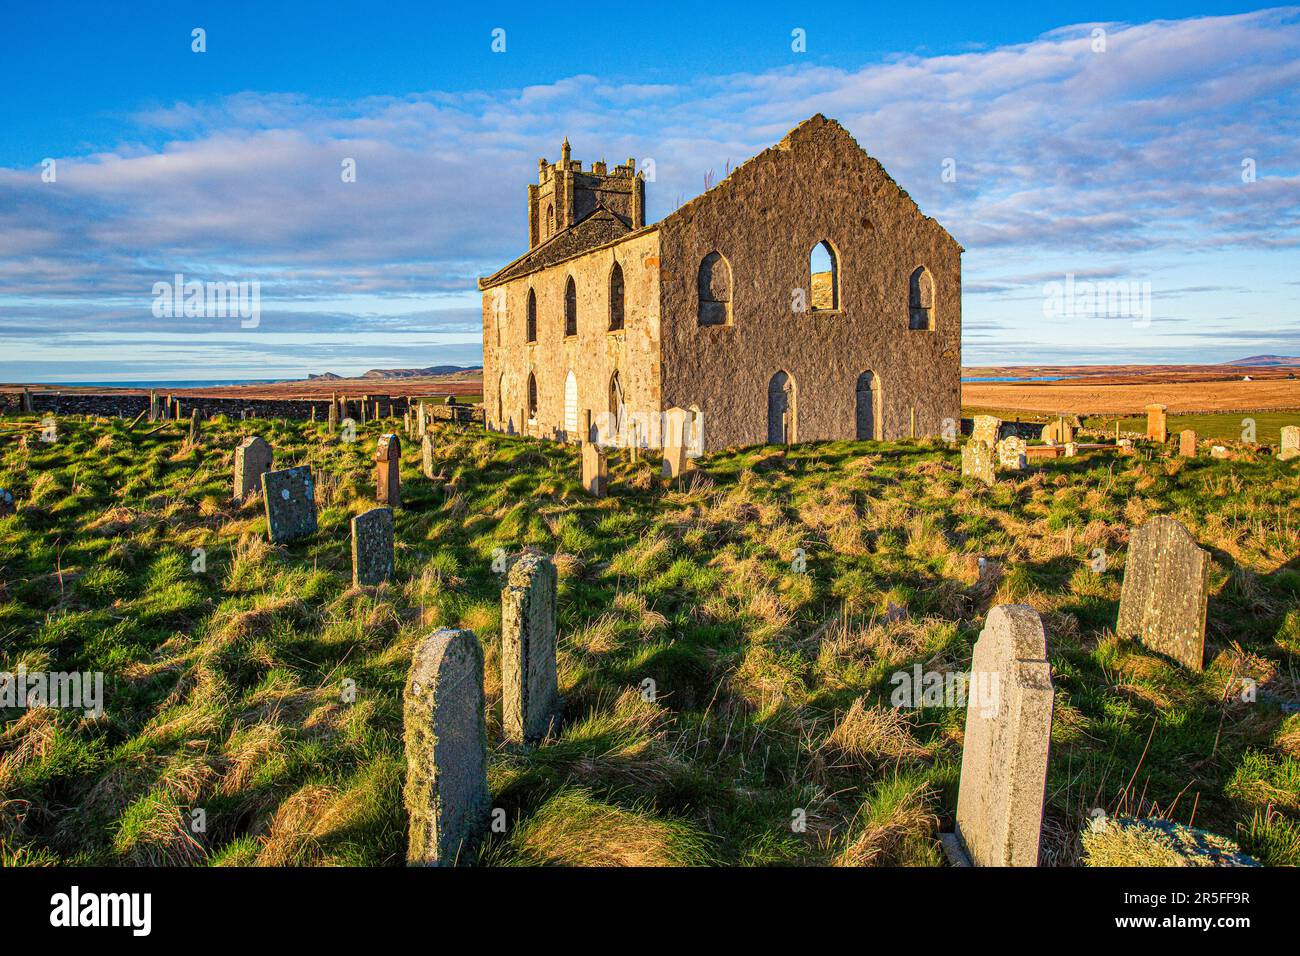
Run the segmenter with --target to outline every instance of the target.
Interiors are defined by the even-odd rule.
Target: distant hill
[[[1292,357],[1266,354],[1247,357],[1226,364],[1237,366],[1300,366],[1300,357],[1290,356]]]
[[[397,379],[430,377],[448,375],[464,372],[482,371],[482,366],[438,365],[424,368],[392,369],[373,369],[364,373],[360,378],[371,379]],[[330,372],[307,375],[307,380],[344,380],[346,377]]]

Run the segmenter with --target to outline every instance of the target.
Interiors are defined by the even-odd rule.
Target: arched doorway
[[[771,378],[768,388],[768,444],[783,444],[792,443],[795,439],[797,415],[795,385],[793,378],[783,370],[778,372]]]
[[[855,435],[858,440],[882,440],[882,432],[880,393],[880,380],[871,370],[862,372],[856,382],[856,422]]]
[[[577,437],[579,425],[578,398],[578,387],[576,377],[573,371],[569,371],[565,382],[564,395],[564,427],[566,434],[566,439],[572,441]]]

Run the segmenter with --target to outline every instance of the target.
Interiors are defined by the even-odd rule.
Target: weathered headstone
[[[376,464],[377,502],[397,508],[401,506],[400,471],[400,442],[397,435],[389,433],[380,437],[375,458]]]
[[[1197,453],[1197,433],[1191,429],[1185,429],[1180,432],[1179,453],[1180,457],[1196,457]]]
[[[314,497],[314,484],[309,466],[304,465],[282,470],[264,472],[261,477],[270,540],[277,543],[289,542],[313,534],[317,528],[317,515]]]
[[[520,557],[510,570],[502,594],[502,642],[503,732],[506,739],[518,743],[532,743],[544,738],[560,715],[556,667],[556,601],[557,583],[555,565],[546,555],[529,552]]]
[[[327,428],[327,433],[332,435],[338,427],[339,417],[337,404],[332,398],[328,409]]]
[[[664,449],[662,472],[664,477],[677,478],[687,471],[690,463],[684,446],[679,444],[670,446]]]
[[[188,437],[188,442],[191,444],[197,443],[200,433],[200,427],[199,410],[194,407],[191,411],[190,423]]]
[[[1026,441],[1015,435],[1011,435],[998,442],[996,448],[999,467],[1011,470],[1024,470],[1027,465]]]
[[[975,866],[1037,866],[1054,696],[1050,665],[1046,659],[1046,639],[1040,616],[1027,605],[1000,605],[991,609],[974,649],[969,686],[956,819],[958,837]]]
[[[1065,442],[1065,457],[1073,457],[1077,455],[1078,451],[1077,443],[1073,441]]]
[[[975,478],[991,486],[997,481],[994,473],[992,448],[987,442],[971,439],[962,447],[962,476]]]
[[[151,389],[149,399],[148,419],[151,422],[157,421],[159,414],[159,406],[157,392]]]
[[[244,439],[236,449],[234,459],[234,472],[233,495],[236,501],[243,501],[247,495],[261,487],[261,476],[272,468],[272,450],[264,440],[257,436],[251,436]]]
[[[351,521],[353,582],[355,586],[377,585],[392,578],[394,567],[394,523],[392,509],[385,507],[371,509],[354,517]]]
[[[1300,457],[1300,426],[1288,425],[1281,428],[1280,448],[1278,458],[1282,460],[1288,460]]]
[[[1049,423],[1042,429],[1041,437],[1044,442],[1054,445],[1066,444],[1074,441],[1074,424],[1063,416],[1059,416],[1056,420]]]
[[[1227,459],[1231,456],[1228,450],[1225,446],[1215,445],[1210,448],[1211,457],[1215,459]]]
[[[432,434],[427,433],[421,440],[421,467],[424,477],[432,479],[435,475],[434,470],[434,446]]]
[[[976,415],[973,419],[973,427],[970,441],[982,441],[992,448],[998,442],[1001,420],[995,416],[985,415]]]
[[[443,628],[429,635],[416,650],[404,693],[404,730],[407,776],[404,798],[409,820],[407,865],[424,866],[450,866],[469,853],[487,828],[492,805],[487,780],[487,755],[483,684],[483,654],[474,632]]]
[[[582,466],[582,485],[587,492],[596,497],[602,497],[606,495],[608,486],[608,462],[606,454],[596,444],[588,442],[581,446]]]
[[[1148,440],[1163,443],[1167,441],[1168,437],[1166,419],[1167,406],[1162,404],[1151,404],[1146,406],[1147,418],[1147,429],[1146,436]]]
[[[1166,655],[1195,670],[1202,670],[1208,594],[1209,556],[1180,522],[1168,516],[1157,516],[1132,533],[1127,553],[1116,633],[1121,637],[1134,637],[1151,649]]]

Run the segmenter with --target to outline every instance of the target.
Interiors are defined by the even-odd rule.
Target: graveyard
[[[1203,445],[1133,439],[1123,455],[1080,445],[1064,456],[1037,457],[1038,441],[847,441],[727,449],[662,469],[659,457],[498,434],[473,425],[429,423],[425,440],[391,417],[340,428],[337,421],[211,418],[150,423],[67,414],[44,442],[38,416],[8,416],[1,453],[0,574],[0,670],[104,672],[104,712],[0,706],[0,865],[353,865],[950,866],[954,832],[976,866],[1189,865],[1170,845],[1191,832],[1221,857],[1300,866],[1300,529],[1297,460],[1236,445],[1222,458]],[[1000,672],[1015,704],[1014,749],[951,692],[967,672]]]

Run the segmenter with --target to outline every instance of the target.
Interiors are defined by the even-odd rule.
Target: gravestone
[[[435,477],[433,460],[434,458],[434,449],[433,438],[431,434],[426,434],[421,440],[421,466],[424,477],[431,479]]]
[[[317,528],[317,515],[314,497],[314,484],[309,466],[304,465],[282,470],[263,472],[261,479],[270,540],[276,543],[285,543],[305,537],[315,532]]]
[[[1132,439],[1122,438],[1117,441],[1116,445],[1121,455],[1130,455],[1134,454],[1134,445]]]
[[[581,446],[582,464],[582,485],[587,492],[596,497],[603,497],[607,494],[608,486],[608,462],[606,454],[594,443],[586,443]]]
[[[242,501],[251,493],[261,487],[261,476],[272,468],[272,450],[264,440],[257,436],[251,436],[244,439],[236,449],[234,459],[234,478],[233,495],[236,501]]]
[[[193,444],[197,442],[200,434],[200,427],[199,410],[194,407],[191,412],[189,431],[188,438],[189,443]]]
[[[991,609],[974,649],[969,686],[956,819],[957,836],[975,866],[1037,866],[1054,696],[1044,630],[1038,614],[1027,605],[1000,605]]]
[[[1278,458],[1282,460],[1288,460],[1300,457],[1300,426],[1289,425],[1281,428],[1281,438]]]
[[[389,433],[380,437],[375,457],[376,465],[377,499],[378,503],[396,507],[401,506],[400,472],[400,442],[397,435]]]
[[[976,415],[973,419],[973,427],[971,437],[971,441],[983,441],[991,448],[998,442],[1001,420],[995,416],[985,415]]]
[[[556,572],[553,562],[545,555],[529,552],[518,559],[510,570],[502,594],[502,641],[503,731],[506,740],[518,743],[533,743],[543,738],[558,720],[561,708],[557,686],[556,661]]]
[[[332,435],[338,427],[339,417],[337,404],[332,398],[328,409],[327,428],[327,433]]]
[[[1042,430],[1041,437],[1044,442],[1054,445],[1066,444],[1074,441],[1074,428],[1073,423],[1067,420],[1061,415],[1056,420],[1047,424]]]
[[[997,443],[996,447],[999,467],[1011,470],[1023,470],[1027,465],[1026,442],[1017,436],[1011,435]]]
[[[148,421],[155,422],[159,416],[159,406],[158,397],[156,391],[151,390],[149,400]]]
[[[1202,670],[1208,593],[1209,556],[1180,522],[1167,516],[1157,516],[1132,533],[1127,553],[1116,633],[1121,637],[1134,637],[1153,650],[1166,655],[1197,671]]]
[[[1077,455],[1078,451],[1077,443],[1073,441],[1065,442],[1065,457],[1073,457]]]
[[[1211,446],[1211,457],[1215,459],[1227,459],[1231,456],[1228,450],[1225,446],[1217,445]]]
[[[962,449],[962,476],[975,478],[990,486],[996,483],[993,465],[993,455],[991,447],[987,442],[972,439],[965,444]]]
[[[1167,441],[1168,437],[1166,421],[1166,414],[1167,406],[1160,404],[1151,404],[1146,406],[1147,418],[1147,429],[1146,436],[1148,440],[1163,443]]]
[[[391,579],[394,568],[394,525],[393,512],[389,507],[373,508],[354,517],[351,521],[353,582],[355,586],[377,585]]]
[[[429,635],[415,651],[404,693],[404,733],[407,773],[404,797],[409,819],[407,863],[416,866],[450,866],[469,854],[487,827],[492,804],[486,776],[487,756],[483,685],[483,654],[473,631],[443,628]]]
[[[1189,457],[1194,458],[1197,454],[1197,433],[1191,429],[1185,429],[1180,432],[1179,451],[1180,457]]]
[[[687,471],[689,466],[689,460],[686,454],[686,448],[680,444],[667,447],[664,450],[662,472],[663,476],[669,478],[677,478]]]

